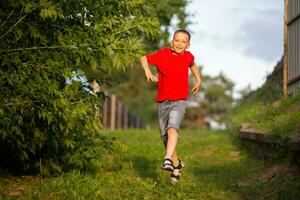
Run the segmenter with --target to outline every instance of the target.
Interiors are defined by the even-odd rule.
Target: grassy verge
[[[272,165],[263,161],[255,159],[246,151],[238,147],[238,141],[230,134],[226,132],[198,131],[181,131],[178,149],[179,155],[185,161],[186,166],[182,173],[182,178],[180,183],[174,186],[169,183],[169,173],[161,170],[160,166],[164,155],[164,148],[159,138],[158,131],[130,130],[126,131],[108,131],[103,133],[127,144],[127,151],[118,159],[112,162],[107,158],[109,165],[95,174],[81,174],[75,171],[55,178],[44,179],[42,184],[36,177],[18,177],[19,181],[14,177],[7,176],[0,178],[0,199],[124,199],[203,199],[207,200],[214,199],[226,199],[230,200],[239,199],[300,199],[300,176],[296,169],[287,166],[283,164]]]
[[[228,125],[235,129],[242,123],[246,123],[250,124],[252,128],[269,132],[281,137],[283,143],[285,140],[289,135],[294,134],[300,131],[300,90],[297,96],[291,97],[286,99],[282,97],[283,93],[282,89],[283,81],[282,72],[283,74],[283,59],[281,59],[276,65],[272,73],[268,75],[266,81],[264,85],[257,89],[244,96],[244,97],[232,111],[227,117],[228,121]]]
[[[250,104],[245,104],[238,107],[232,112],[230,116],[231,122],[235,127],[242,123],[250,123],[253,128],[270,132],[274,134],[279,135],[285,138],[290,135],[295,133],[300,132],[300,93],[296,96],[292,97],[278,100],[267,103],[259,102],[257,101]]]

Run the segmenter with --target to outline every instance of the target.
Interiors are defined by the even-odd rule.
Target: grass
[[[285,98],[283,96],[282,86],[283,82],[282,75],[283,66],[283,62],[281,59],[276,65],[273,72],[267,76],[267,79],[263,86],[251,92],[238,102],[237,106],[231,111],[227,117],[228,125],[236,130],[241,123],[245,123],[250,124],[252,128],[253,128],[271,133],[281,137],[284,143],[286,139],[289,136],[300,132],[300,91],[297,92],[293,97]]]
[[[178,153],[185,162],[186,166],[182,173],[182,178],[179,184],[172,186],[169,181],[170,174],[159,169],[165,152],[157,131],[134,130],[126,131],[104,131],[104,135],[114,137],[127,145],[127,150],[112,165],[108,157],[109,166],[95,174],[83,174],[76,171],[53,178],[43,179],[42,184],[37,177],[23,177],[1,176],[0,181],[0,199],[125,199],[194,199],[199,200],[222,199],[226,200],[243,199],[300,199],[300,176],[297,169],[281,164],[272,165],[261,160],[256,159],[244,149],[239,148],[239,141],[227,132],[199,131],[181,131],[178,147]]]
[[[238,107],[233,111],[229,117],[231,121],[230,123],[234,124],[235,127],[242,123],[250,123],[252,127],[259,130],[263,130],[283,137],[284,139],[290,135],[300,132],[300,93],[296,96],[267,103],[255,102],[248,104],[242,105]]]

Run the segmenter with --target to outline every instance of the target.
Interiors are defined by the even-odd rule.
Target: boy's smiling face
[[[183,54],[185,50],[189,47],[190,43],[189,45],[189,37],[186,33],[182,32],[177,32],[174,36],[172,41],[171,42],[172,47],[175,53],[179,54]]]

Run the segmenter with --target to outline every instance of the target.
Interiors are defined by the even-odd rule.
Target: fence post
[[[107,122],[108,108],[108,104],[107,100],[104,100],[103,107],[103,128],[107,128],[108,126]]]
[[[132,114],[133,113],[129,112],[129,128],[133,128],[134,127],[134,123]]]
[[[118,108],[117,106],[117,128],[120,129],[122,128],[122,105],[120,101],[118,101],[117,104]]]
[[[124,106],[123,115],[123,127],[124,129],[128,129],[128,107],[126,106]]]
[[[135,128],[139,128],[140,124],[140,118],[138,117],[136,117],[136,123]]]
[[[141,128],[144,128],[144,124],[140,118],[131,113],[128,107],[129,106],[123,106],[123,105],[117,98],[115,94],[109,94],[107,90],[103,90],[105,96],[110,96],[110,98],[105,99],[102,106],[101,111],[103,116],[102,121],[104,130],[105,129],[109,129],[113,130],[118,129]]]
[[[283,91],[284,97],[287,97],[288,95],[288,0],[285,0],[284,11],[284,57],[283,74]]]
[[[111,118],[110,123],[111,121],[110,125],[110,129],[113,130],[114,130],[116,126],[115,127],[116,123],[115,125],[116,119],[116,95],[112,94],[114,95],[111,95]]]

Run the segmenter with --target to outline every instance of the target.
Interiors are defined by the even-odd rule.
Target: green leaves
[[[132,65],[143,52],[142,39],[146,37],[153,38],[157,36],[159,31],[159,25],[158,20],[150,16],[148,2],[143,0],[133,0],[129,1],[119,0],[104,0],[100,1],[80,0],[61,1],[55,0],[17,0],[15,1],[6,1],[0,9],[1,14],[0,27],[0,127],[0,152],[3,157],[3,163],[9,168],[13,167],[15,171],[49,174],[57,174],[75,167],[83,170],[87,168],[91,169],[99,164],[96,160],[101,157],[103,152],[113,149],[114,144],[105,140],[99,140],[91,141],[91,137],[96,136],[101,128],[101,117],[98,113],[103,100],[89,93],[81,82],[82,77],[95,79],[100,84],[110,84],[115,81],[112,76]],[[39,171],[42,164],[43,172]]]
[[[29,3],[28,3],[25,5],[24,12],[27,14],[31,12],[32,12],[32,10],[38,5],[32,2],[31,2]]]
[[[61,8],[55,5],[54,2],[50,1],[40,1],[40,5],[39,6],[41,7],[40,14],[39,14],[41,18],[45,20],[45,19],[49,18],[55,20],[58,18],[61,19],[65,19],[65,17]],[[28,8],[28,3],[25,8],[25,11],[27,6]],[[31,5],[30,2],[29,5]]]
[[[57,13],[54,6],[51,7],[47,8],[49,9],[41,9],[40,15],[43,19],[50,18],[54,18],[56,21],[57,15]]]

